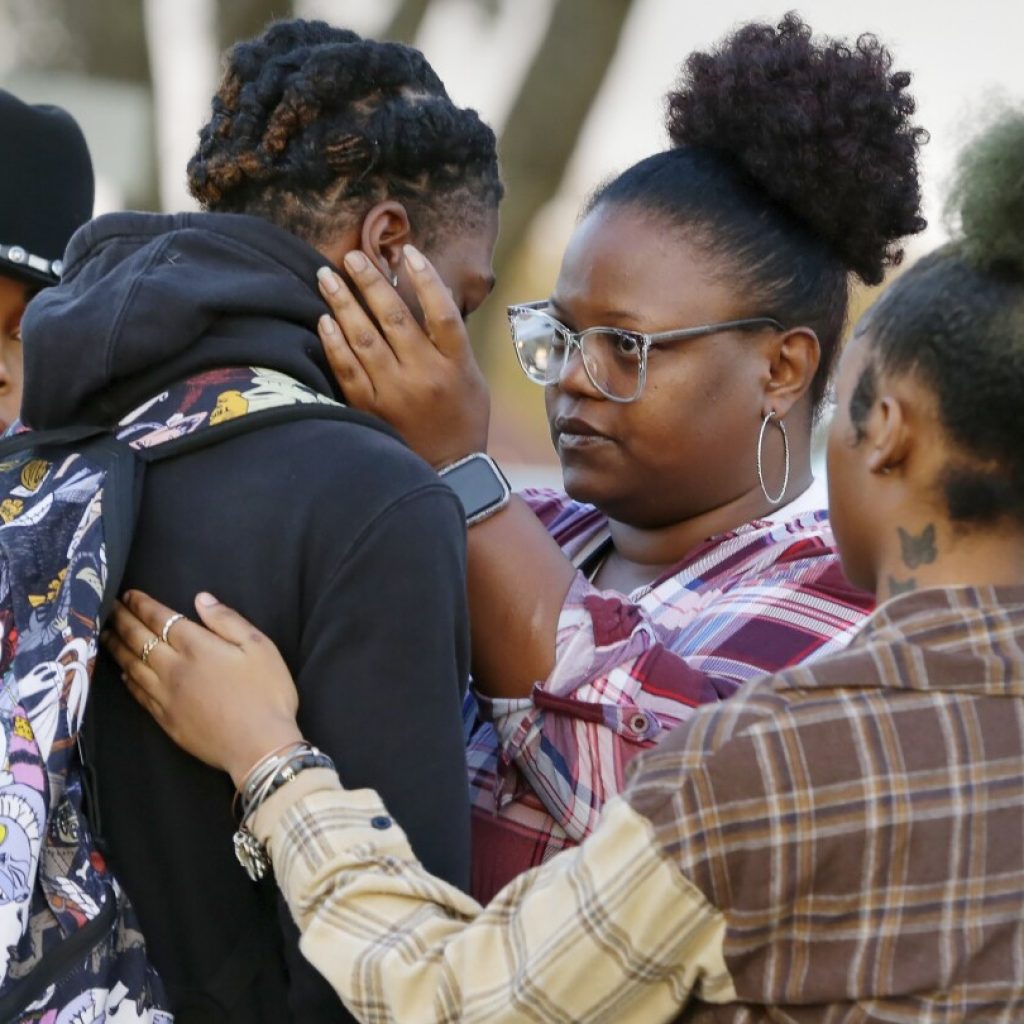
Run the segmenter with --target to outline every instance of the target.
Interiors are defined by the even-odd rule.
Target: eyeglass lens
[[[627,333],[597,330],[583,332],[578,343],[586,372],[593,385],[608,397],[629,400],[636,396],[640,386],[643,348],[639,338]],[[537,383],[550,384],[558,381],[571,347],[570,336],[562,326],[540,310],[517,310],[511,320],[513,338],[518,359],[526,375]]]

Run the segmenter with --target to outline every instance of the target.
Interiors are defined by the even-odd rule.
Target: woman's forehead
[[[745,315],[742,294],[707,251],[687,239],[684,231],[675,225],[659,221],[657,215],[624,206],[600,206],[589,214],[577,227],[569,241],[553,295],[559,309],[576,317],[645,330],[653,330],[719,321]]]

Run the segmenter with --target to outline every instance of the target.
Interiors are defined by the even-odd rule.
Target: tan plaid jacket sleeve
[[[414,856],[401,829],[391,821],[376,792],[343,790],[333,773],[309,770],[270,799],[253,823],[258,836],[269,844],[278,883],[302,932],[301,951],[330,982],[353,1013],[363,1022],[479,1022],[532,1021],[652,1022],[672,1020],[696,986],[706,1000],[727,1001],[736,997],[723,960],[724,918],[660,851],[649,823],[620,799],[609,804],[601,826],[582,846],[515,880],[485,909],[463,893],[427,873]]]

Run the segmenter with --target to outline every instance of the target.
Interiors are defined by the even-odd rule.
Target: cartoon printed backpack
[[[333,402],[283,374],[253,367],[211,371],[167,389],[110,428],[84,427],[37,433],[26,430],[0,441],[0,1022],[51,1024],[171,1022],[162,984],[147,959],[144,940],[130,902],[106,866],[87,819],[89,780],[80,733],[97,652],[98,634],[118,589],[131,541],[145,465],[275,423],[307,417],[344,419],[389,432],[380,422]]]

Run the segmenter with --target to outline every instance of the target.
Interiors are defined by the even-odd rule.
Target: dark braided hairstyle
[[[405,204],[420,245],[427,246],[440,227],[473,228],[502,198],[494,134],[473,110],[456,107],[421,51],[400,44],[370,40],[322,22],[297,19],[271,24],[258,39],[237,44],[228,54],[224,76],[213,102],[213,116],[200,132],[200,144],[188,167],[190,192],[209,211],[257,214],[316,244],[323,243],[377,202],[391,198]]]
[[[910,122],[915,103],[907,92],[910,74],[892,71],[892,56],[873,35],[863,35],[852,45],[839,40],[818,40],[796,14],[790,12],[777,27],[757,22],[740,28],[712,52],[696,52],[686,60],[678,88],[668,95],[667,127],[674,148],[638,163],[598,191],[587,210],[604,203],[623,203],[662,215],[722,263],[723,274],[751,299],[747,315],[771,316],[787,326],[810,326],[820,339],[822,359],[810,393],[816,406],[823,396],[846,321],[851,272],[870,285],[881,281],[886,267],[901,261],[900,239],[926,227],[919,213],[918,151],[927,134]]]
[[[1006,113],[962,155],[950,204],[955,233],[953,241],[923,259],[899,277],[863,319],[858,331],[867,336],[871,354],[850,400],[851,419],[860,430],[878,395],[878,375],[913,373],[934,392],[940,421],[956,452],[939,482],[951,519],[965,523],[991,523],[1008,518],[1024,524],[1024,111]]]

